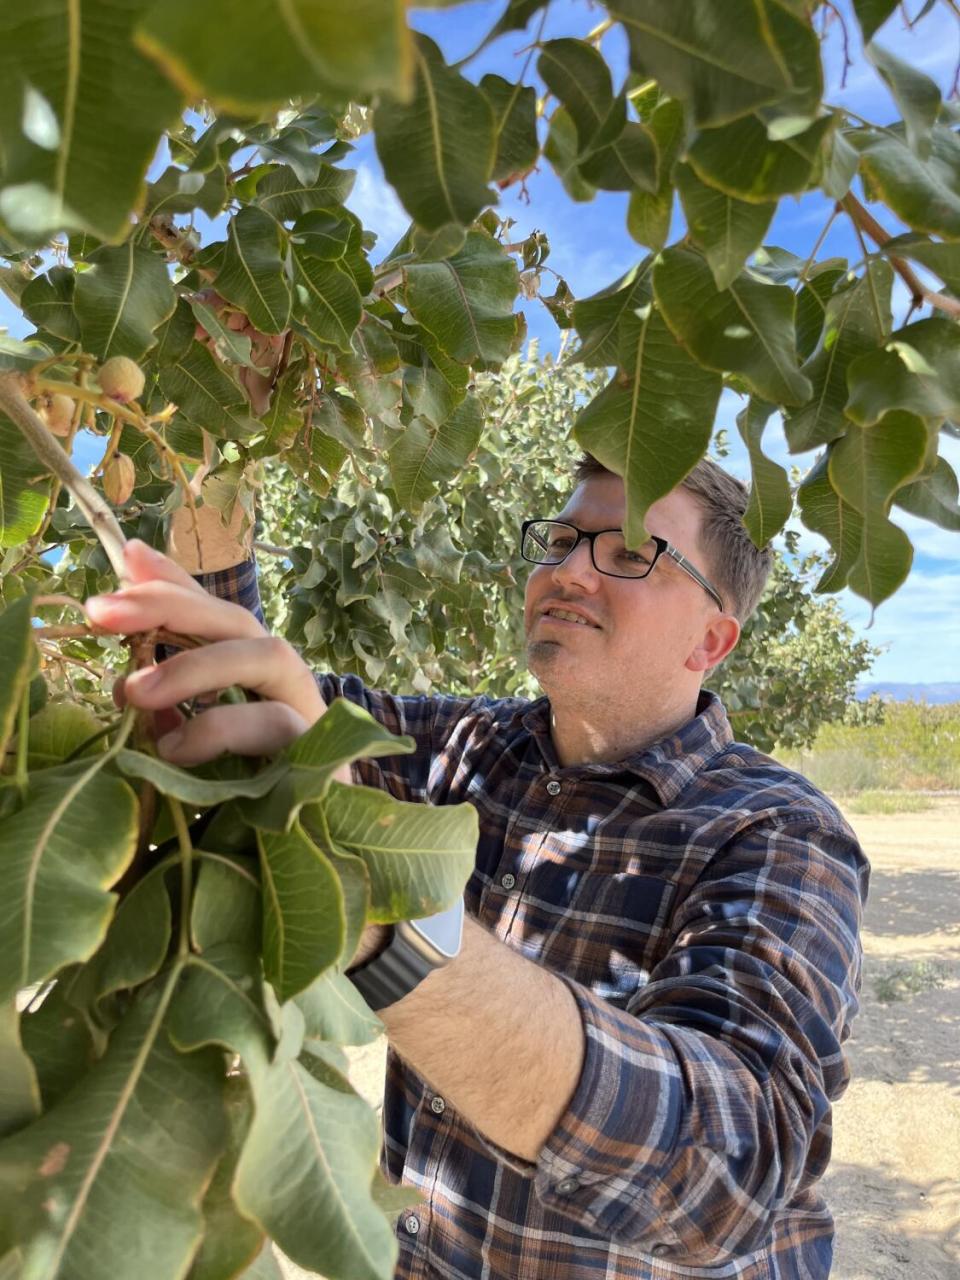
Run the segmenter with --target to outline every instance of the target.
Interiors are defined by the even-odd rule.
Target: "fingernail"
[[[128,548],[136,545],[139,554],[149,561],[156,561],[162,558],[159,552],[141,539],[132,539],[126,544]]]
[[[144,668],[133,677],[135,689],[147,689],[151,688],[157,684],[161,678],[162,673],[159,667]]]
[[[159,755],[167,757],[176,753],[183,741],[185,735],[183,729],[177,729],[168,733],[158,740],[157,744],[157,748]]]
[[[88,615],[95,620],[97,615],[101,615],[119,600],[118,594],[102,594],[102,595],[90,597],[84,602],[84,607]]]

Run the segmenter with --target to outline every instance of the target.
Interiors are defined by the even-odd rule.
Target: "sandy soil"
[[[836,1106],[833,1160],[823,1183],[837,1220],[837,1255],[831,1280],[960,1280],[960,801],[940,800],[928,813],[881,816],[848,815],[873,865],[863,938],[865,956],[862,1007],[849,1043],[853,1072],[851,1086]],[[913,993],[895,976],[899,970],[918,980]],[[878,999],[878,988],[901,996],[889,1002]],[[926,981],[919,965],[933,966]]]
[[[960,799],[936,800],[929,812],[886,816],[848,816],[873,864],[863,938],[865,960],[861,1010],[848,1045],[854,1075],[849,1089],[836,1106],[833,1161],[823,1184],[837,1221],[837,1255],[830,1280],[960,1280]],[[385,1047],[382,1043],[354,1052],[352,1075],[356,1087],[374,1103],[381,1093]],[[284,1261],[289,1280],[307,1275]]]

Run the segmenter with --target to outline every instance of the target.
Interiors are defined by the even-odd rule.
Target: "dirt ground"
[[[831,1280],[960,1280],[960,800],[939,800],[929,812],[880,816],[848,815],[873,866],[865,920],[862,1007],[849,1043],[854,1079],[835,1109],[835,1138],[832,1164],[824,1180],[825,1193],[837,1219],[837,1253]],[[880,1001],[878,993],[896,998]]]
[[[865,958],[861,1010],[847,1046],[852,1061],[853,1081],[835,1108],[834,1153],[823,1187],[837,1221],[837,1251],[831,1280],[960,1280],[960,799],[938,800],[927,813],[877,816],[848,815],[873,865],[863,938]],[[382,1043],[355,1052],[352,1075],[356,1087],[374,1102],[381,1093],[385,1048]],[[289,1280],[307,1275],[286,1263]]]

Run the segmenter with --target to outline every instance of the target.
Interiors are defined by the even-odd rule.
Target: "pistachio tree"
[[[754,466],[750,535],[765,544],[784,526],[793,498],[787,473],[763,451],[777,421],[804,466],[796,497],[803,522],[833,549],[819,588],[848,587],[878,605],[905,580],[913,551],[892,507],[957,529],[957,480],[939,447],[958,415],[960,156],[954,104],[876,36],[897,0],[854,0],[840,21],[899,105],[901,120],[872,122],[824,100],[822,33],[839,8],[813,0],[612,0],[571,33],[547,37],[548,0],[508,0],[480,47],[526,40],[512,75],[475,74],[409,25],[403,0],[256,0],[242,8],[222,0],[36,0],[0,10],[0,283],[34,331],[25,339],[0,338],[0,663],[0,850],[0,1269],[5,1277],[86,1279],[135,1273],[149,1280],[270,1275],[269,1241],[330,1278],[389,1277],[397,1255],[390,1219],[417,1196],[379,1177],[376,1120],[348,1084],[341,1047],[376,1035],[377,1024],[342,975],[365,923],[425,914],[454,900],[471,869],[477,822],[471,809],[411,807],[332,779],[344,761],[411,748],[344,704],[278,757],[179,770],[157,759],[147,727],[108,703],[103,669],[152,662],[156,644],[192,645],[192,636],[101,637],[76,610],[82,596],[123,578],[122,544],[132,533],[163,546],[176,522],[203,570],[205,511],[248,537],[262,474],[280,467],[321,497],[348,468],[359,484],[327,542],[346,599],[355,588],[377,523],[362,513],[371,500],[402,530],[413,565],[363,601],[396,646],[409,634],[439,656],[437,614],[416,614],[417,574],[454,584],[456,551],[415,537],[422,514],[461,485],[484,501],[473,467],[485,428],[477,375],[498,370],[523,344],[523,301],[541,298],[568,337],[567,356],[598,379],[575,413],[574,439],[625,478],[628,540],[643,538],[645,514],[705,453],[722,389],[746,398],[739,426]],[[614,282],[575,299],[543,236],[498,216],[498,194],[550,165],[574,202],[623,191],[636,254]],[[800,258],[764,241],[779,201],[816,189],[857,229],[858,260]],[[384,174],[411,219],[397,245],[379,245],[348,206],[351,147],[370,130]],[[890,307],[895,277],[908,288],[918,315],[899,326]],[[307,605],[299,623],[309,644],[338,622]],[[625,74],[610,65],[605,40],[618,30],[629,52]],[[373,627],[348,651],[389,662]],[[73,463],[79,439],[101,450],[91,477]]]

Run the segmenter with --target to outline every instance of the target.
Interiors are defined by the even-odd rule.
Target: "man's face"
[[[582,541],[562,564],[531,568],[525,594],[525,622],[529,668],[554,702],[566,698],[579,705],[615,691],[628,707],[651,698],[672,697],[690,685],[691,671],[685,664],[719,609],[709,595],[669,557],[661,556],[650,575],[642,579],[622,579],[600,574],[592,564],[588,542]],[[666,539],[708,577],[712,576],[699,543],[701,510],[694,496],[678,488],[651,506],[646,521],[648,531]],[[587,531],[622,527],[625,515],[624,487],[621,478],[601,473],[581,483],[557,517]],[[555,616],[555,610],[576,614],[585,622]]]

